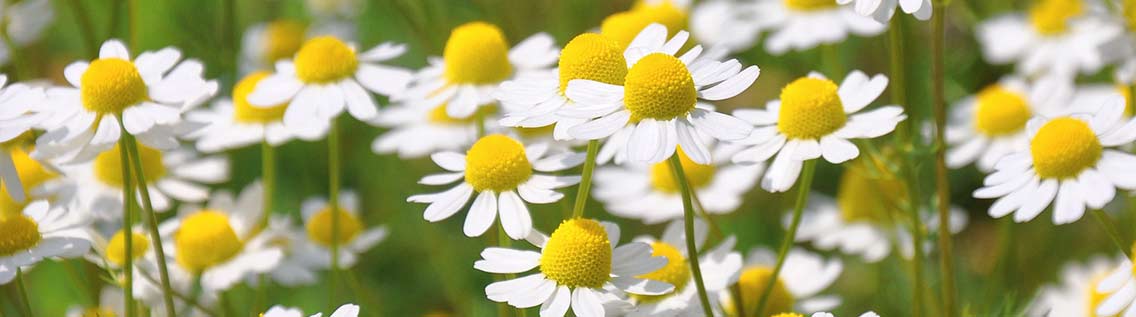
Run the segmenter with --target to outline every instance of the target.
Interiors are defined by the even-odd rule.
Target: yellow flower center
[[[600,223],[594,220],[577,218],[563,221],[549,238],[542,252],[540,263],[540,271],[559,285],[574,287],[601,288],[610,278],[612,259],[612,250],[606,231]]]
[[[526,156],[525,149],[521,143],[509,137],[498,134],[492,134],[480,139],[467,151],[465,179],[478,192],[487,190],[500,191],[512,190],[530,178],[532,174],[532,166]]]
[[[200,273],[206,269],[226,261],[238,254],[243,247],[243,243],[237,235],[230,223],[227,215],[221,212],[213,210],[202,210],[185,218],[175,236],[176,254],[176,261],[185,269],[194,273]]]
[[[258,83],[270,74],[262,71],[250,74],[238,82],[233,91],[233,96],[232,100],[234,107],[233,119],[237,122],[250,123],[268,123],[281,121],[287,107],[287,103],[278,104],[271,107],[259,107],[251,105],[247,99],[248,95],[253,91]]]
[[[1136,0],[1123,0],[1122,7],[1122,13],[1126,23],[1127,27],[1131,30],[1136,30]]]
[[[906,197],[907,193],[903,182],[896,178],[882,175],[872,176],[863,161],[856,161],[846,167],[840,180],[836,196],[836,201],[842,219],[848,223],[863,221],[879,223],[887,220],[889,215],[902,211],[897,208],[896,202]]]
[[[1115,85],[1115,90],[1124,98],[1125,102],[1125,109],[1124,113],[1126,117],[1132,117],[1134,113],[1132,105],[1132,92],[1130,87],[1126,85],[1120,84]]]
[[[559,64],[560,93],[564,94],[569,81],[579,79],[591,80],[614,85],[622,85],[628,71],[620,44],[609,38],[599,34],[591,33],[584,33],[571,40],[561,52]]]
[[[777,127],[780,132],[793,139],[817,139],[830,134],[843,127],[847,121],[842,102],[837,92],[839,87],[830,80],[817,78],[805,77],[796,80],[784,87],[780,94],[781,104]]]
[[[111,310],[107,308],[99,307],[91,308],[86,309],[82,312],[81,317],[116,317],[117,315]]]
[[[28,155],[29,151],[19,147],[11,147],[9,153],[25,191],[25,196],[30,196],[30,190],[59,175],[45,167]],[[23,209],[30,201],[26,200],[21,203],[14,201],[8,193],[8,189],[6,184],[0,184],[0,217],[20,213]]]
[[[624,86],[625,90],[625,106],[630,112],[633,120],[645,119],[670,120],[685,114],[694,109],[697,99],[697,93],[691,74],[683,63],[671,55],[660,53],[654,53],[641,58],[628,72]]]
[[[428,120],[429,122],[441,125],[470,125],[480,118],[484,118],[497,113],[498,108],[494,105],[488,105],[480,106],[475,114],[465,118],[456,118],[449,116],[446,112],[446,108],[447,104],[444,103],[432,109],[428,114]]]
[[[1090,282],[1084,291],[1088,293],[1086,297],[1088,301],[1087,312],[1084,316],[1098,316],[1095,312],[1096,309],[1110,294],[1099,292],[1095,288],[1105,276],[1103,275],[1092,276],[1091,284]]]
[[[94,60],[80,78],[80,89],[81,101],[87,110],[100,114],[114,114],[121,113],[125,108],[135,105],[148,99],[148,92],[147,87],[136,67],[132,62],[117,58],[104,58]]]
[[[334,36],[320,36],[309,40],[296,52],[294,61],[297,76],[302,82],[320,84],[336,82],[354,75],[358,66],[358,62],[355,50]]]
[[[639,2],[632,10],[616,13],[605,18],[601,25],[601,34],[614,40],[618,43],[621,50],[626,48],[631,42],[644,28],[653,23],[658,23],[667,27],[670,37],[679,31],[687,28],[688,14],[683,10],[668,1],[653,5]]]
[[[351,241],[359,234],[362,229],[362,224],[359,219],[352,214],[344,211],[341,209],[337,212],[333,213],[329,206],[321,210],[310,218],[306,225],[306,229],[309,239],[318,244],[327,247],[331,247],[334,241],[336,245],[342,245]],[[333,214],[338,218],[338,232],[333,236],[332,221]]]
[[[995,84],[982,90],[977,96],[975,114],[975,130],[989,137],[1003,136],[1021,131],[1032,116],[1031,110],[1024,97],[999,85]]]
[[[1084,10],[1084,5],[1082,0],[1041,0],[1029,10],[1029,17],[1034,28],[1039,34],[1048,36],[1064,34],[1068,28],[1068,22],[1072,19],[1082,14]]]
[[[1083,121],[1068,117],[1053,119],[1041,127],[1031,142],[1031,152],[1034,162],[1034,167],[1038,175],[1044,179],[1065,179],[1078,176],[1080,172],[1095,165],[1102,155],[1102,145],[1092,129]]]
[[[0,233],[0,256],[9,256],[22,251],[28,250],[34,247],[41,241],[42,237],[39,231],[38,225],[35,221],[21,213],[6,216],[0,217]]]
[[[716,171],[716,166],[699,164],[693,161],[680,149],[675,152],[680,157],[680,161],[687,180],[692,189],[697,189],[702,188],[710,184]],[[650,178],[652,186],[659,191],[667,193],[680,193],[680,188],[676,180],[669,161],[663,161],[653,165],[650,170]]]
[[[651,244],[653,251],[652,256],[660,256],[664,257],[668,260],[667,265],[656,271],[650,273],[637,276],[637,278],[653,280],[665,282],[674,285],[674,292],[666,295],[640,295],[634,294],[630,295],[644,302],[651,302],[660,300],[672,294],[680,292],[686,285],[689,281],[692,275],[689,267],[689,263],[680,251],[674,246],[660,241],[656,241]]]
[[[551,136],[553,135],[555,129],[555,125],[547,125],[547,126],[531,128],[520,127],[516,127],[512,128],[521,138],[537,138]]]
[[[101,153],[94,160],[93,166],[96,179],[109,186],[121,188],[123,186],[122,169],[122,159],[118,145],[116,144],[113,149]],[[166,169],[164,165],[162,153],[158,150],[139,144],[138,147],[144,175],[147,184],[151,184],[164,177],[166,173]]]
[[[443,55],[445,63],[445,77],[449,82],[461,84],[493,84],[505,80],[512,72],[512,66],[508,58],[508,44],[503,33],[497,26],[483,22],[470,22],[457,27],[452,32],[446,44]]]
[[[106,249],[106,257],[109,262],[116,265],[121,265],[125,263],[126,255],[125,231],[121,230],[114,235],[108,243]],[[146,236],[140,233],[132,231],[131,252],[131,258],[136,259],[144,255],[148,250],[150,246],[150,241]]]
[[[305,37],[306,30],[306,26],[300,22],[288,20],[278,20],[268,23],[265,28],[263,43],[263,52],[264,62],[271,64],[281,59],[285,59],[293,56],[300,48]]]
[[[808,11],[826,9],[835,7],[839,4],[834,0],[784,0],[784,5],[789,8],[794,10],[803,11]]]
[[[759,303],[759,299],[763,296],[766,285],[773,276],[772,268],[763,266],[756,266],[745,269],[740,276],[738,281],[742,298],[741,301],[745,312],[751,313],[756,310]],[[775,283],[764,310],[756,316],[768,316],[778,313],[791,311],[795,303],[795,299],[782,282],[779,278]]]

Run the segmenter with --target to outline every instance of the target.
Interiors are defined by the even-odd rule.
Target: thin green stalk
[[[1093,214],[1098,223],[1106,234],[1117,248],[1124,254],[1126,258],[1132,258],[1132,255],[1129,249],[1126,245],[1130,245],[1121,238],[1115,226],[1115,221],[1102,210],[1098,210],[1094,211],[1089,211],[1090,214]]]
[[[582,172],[580,185],[578,189],[572,214],[572,218],[582,218],[590,190],[592,178],[596,164],[596,158],[598,154],[599,144],[599,140],[592,140],[588,142],[587,153]]]
[[[262,229],[268,225],[273,209],[273,199],[275,191],[276,179],[276,168],[275,149],[265,140],[261,145],[261,151],[263,198],[263,205],[262,216],[259,225]]]
[[[691,196],[696,210],[699,214],[707,223],[711,234],[714,238],[714,240],[720,241],[726,237],[726,236],[721,228],[708,212],[707,214],[705,209],[698,196],[696,191],[691,191]],[[740,317],[744,315],[739,314]]]
[[[26,287],[25,279],[21,269],[17,266],[17,288],[21,298],[22,304],[22,309],[24,310],[25,316],[30,317],[34,317],[34,314],[31,305]]]
[[[950,219],[950,190],[948,174],[945,158],[946,149],[945,144],[946,107],[944,70],[945,64],[944,55],[945,19],[947,4],[946,0],[935,1],[933,10],[935,13],[932,19],[932,54],[933,102],[935,122],[934,142],[935,146],[936,185],[938,199],[939,233],[940,265],[942,289],[943,308],[946,316],[950,317],[957,316],[957,309],[955,303],[956,291],[953,264],[951,233],[949,229]]]
[[[73,284],[77,286],[75,290],[79,295],[79,297],[84,304],[91,306],[98,305],[98,294],[94,293],[88,284],[86,280],[75,267],[73,264],[77,264],[82,265],[85,261],[78,259],[61,262],[61,264],[64,268],[66,273]]]
[[[135,200],[132,177],[129,166],[129,158],[127,147],[122,144],[127,141],[121,138],[119,148],[123,185],[123,211],[124,249],[125,254],[123,268],[125,283],[128,287],[123,287],[125,312],[127,317],[134,317],[135,312],[134,308],[133,285],[133,262],[134,256],[132,255],[133,245],[133,228],[132,211]]]
[[[474,120],[476,127],[476,134],[479,139],[485,136],[487,132],[484,120],[484,115],[480,109],[477,109],[474,114]]]
[[[130,46],[139,49],[141,48],[140,41],[140,24],[138,20],[139,5],[140,1],[138,0],[128,0],[128,26],[129,42]]]
[[[714,316],[703,280],[695,238],[694,227],[694,210],[691,195],[691,189],[682,166],[678,153],[670,157],[669,161],[676,180],[678,181],[682,195],[684,214],[685,236],[688,258],[697,288],[700,301],[704,312],[706,316]]]
[[[238,61],[239,51],[238,36],[239,32],[237,22],[237,9],[236,0],[225,0],[225,4],[224,17],[226,46],[229,48],[228,63],[230,65],[231,75],[234,80],[238,78]]]
[[[257,283],[252,308],[253,312],[253,316],[257,316],[258,313],[265,311],[264,305],[267,291],[267,286],[268,280],[266,277],[267,273],[262,273],[257,275]]]
[[[143,207],[143,217],[150,235],[155,254],[165,255],[164,248],[158,226],[157,217],[155,213],[149,192],[136,139],[126,131],[121,116],[118,116],[119,123],[122,127],[122,142],[128,153],[130,162],[136,182],[138,191],[142,199]],[[167,263],[165,256],[156,256],[163,295],[163,299],[168,316],[174,316],[174,304]],[[124,156],[123,162],[127,161]],[[124,234],[128,236],[133,234]]]
[[[844,71],[838,44],[821,44],[822,57],[825,66],[830,74],[827,75],[833,78],[842,78]]]
[[[201,289],[200,280],[196,279],[193,286],[192,292],[189,296],[175,291],[172,292],[173,296],[186,303],[194,309],[196,309],[210,316],[219,316],[218,313],[204,306],[197,301]],[[158,285],[159,281],[150,275],[144,272],[139,275],[151,283]],[[186,307],[185,309],[190,309],[190,307]],[[189,314],[187,311],[185,314]]]
[[[0,32],[0,38],[8,48],[9,54],[9,60],[8,64],[12,65],[15,76],[18,79],[24,80],[30,78],[31,74],[27,71],[26,66],[29,65],[23,58],[22,53],[18,47],[8,34],[9,32],[5,26]],[[4,23],[1,25],[7,25],[8,21],[5,17],[0,23]]]
[[[752,314],[758,315],[764,312],[773,288],[776,283],[779,279],[779,274],[782,269],[789,250],[793,244],[797,230],[800,224],[802,215],[807,202],[816,169],[817,159],[813,159],[804,162],[801,177],[799,181],[795,203],[791,222],[779,249],[776,263],[773,270],[772,275],[764,287],[756,309]]]
[[[332,210],[331,225],[331,267],[329,271],[329,278],[328,282],[329,286],[329,311],[334,310],[336,303],[335,289],[339,266],[339,242],[338,235],[340,226],[339,211],[340,170],[339,131],[337,124],[338,119],[333,119],[328,137],[328,152],[329,200],[330,210]]]
[[[87,57],[93,57],[97,56],[98,48],[97,40],[94,34],[94,28],[89,15],[90,11],[85,9],[81,0],[72,0],[68,1],[74,14],[75,15],[81,37]]]
[[[356,297],[361,299],[364,303],[361,303],[370,307],[381,307],[379,303],[374,301],[378,297],[373,296],[369,290],[360,283],[360,280],[353,269],[343,270],[347,278],[348,285],[356,295]],[[367,311],[369,316],[379,316],[378,309],[368,309]]]
[[[890,75],[889,81],[891,97],[891,103],[903,106],[908,116],[913,116],[913,105],[909,104],[906,95],[905,65],[903,43],[903,24],[898,17],[894,17],[891,21],[888,33],[889,37]],[[897,140],[904,142],[908,141],[912,133],[911,128],[919,126],[916,124],[911,124],[912,119],[900,123],[901,128],[897,129]]]

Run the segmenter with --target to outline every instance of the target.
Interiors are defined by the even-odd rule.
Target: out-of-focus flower
[[[807,312],[816,312],[830,309],[839,305],[841,301],[840,297],[817,294],[834,283],[844,267],[839,260],[824,260],[821,256],[799,249],[793,249],[788,253],[781,271],[769,295],[765,309],[756,315],[767,316],[782,312],[802,311]],[[766,285],[773,276],[773,267],[776,262],[776,256],[771,250],[759,248],[751,251],[746,258],[744,267],[738,281],[744,311],[751,314],[757,310],[758,302],[762,296]],[[719,298],[728,316],[738,316],[735,306],[738,302],[730,292],[719,292]]]
[[[267,141],[270,146],[278,146],[295,138],[294,134],[284,126],[283,119],[288,104],[280,104],[273,107],[264,107],[251,105],[247,98],[259,82],[270,75],[265,72],[255,72],[245,77],[234,86],[232,100],[221,100],[214,103],[212,108],[196,110],[186,114],[187,121],[203,123],[204,127],[187,135],[186,138],[196,140],[196,148],[200,151],[210,153],[243,147]],[[321,131],[328,127],[319,127]]]
[[[350,191],[340,192],[339,203],[339,212],[333,212],[325,199],[321,197],[309,198],[302,203],[301,211],[304,219],[307,238],[303,243],[309,244],[300,246],[296,250],[299,257],[322,264],[323,267],[331,267],[331,247],[333,243],[338,246],[339,254],[339,269],[345,269],[354,266],[359,256],[379,243],[387,236],[388,232],[385,226],[366,228],[360,217],[361,210],[357,195]],[[338,217],[338,232],[332,232],[333,217]]]
[[[885,24],[889,22],[896,11],[898,6],[905,13],[911,14],[917,19],[926,21],[930,19],[933,13],[931,0],[837,0],[838,4],[845,5],[852,3],[856,12],[862,15],[870,17],[879,22]]]
[[[0,237],[0,269],[0,285],[9,283],[15,278],[18,269],[32,266],[47,258],[73,258],[81,256],[90,249],[90,238],[84,230],[88,220],[77,213],[58,206],[52,207],[45,201],[31,202],[22,212],[0,214],[0,232],[5,232]]]
[[[1027,14],[1012,14],[996,17],[977,26],[976,31],[985,59],[991,63],[1000,64],[1017,63],[1018,70],[1021,74],[1031,77],[1046,75],[1070,78],[1080,73],[1087,74],[1094,73],[1101,69],[1107,60],[1101,53],[1101,47],[1120,38],[1122,27],[1099,18],[1104,8],[1091,1],[1075,0],[1042,0],[1036,2]]]
[[[1106,294],[1097,291],[1097,284],[1103,280],[1113,269],[1121,265],[1122,258],[1093,257],[1086,262],[1071,262],[1065,265],[1059,276],[1060,280],[1056,283],[1052,283],[1042,288],[1028,309],[1029,315],[1038,316],[1080,316],[1084,315],[1095,316],[1116,316],[1093,313],[1106,298]]]

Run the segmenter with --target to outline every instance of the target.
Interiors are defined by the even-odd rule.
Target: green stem
[[[898,17],[894,17],[891,21],[888,32],[889,38],[890,72],[890,76],[889,80],[891,97],[891,103],[903,106],[908,116],[914,115],[913,106],[909,104],[906,95],[906,75],[904,67],[905,62],[903,50],[903,24]],[[897,129],[897,139],[904,141],[908,140],[911,134],[911,127],[919,127],[915,124],[910,124],[911,120],[907,120],[900,124],[904,128]]]
[[[164,302],[167,316],[174,316],[174,304],[167,263],[165,255],[164,248],[158,226],[157,217],[155,213],[147,185],[141,158],[135,137],[126,132],[121,116],[118,116],[119,123],[122,127],[122,139],[129,155],[129,159],[141,198],[143,205],[143,217],[146,222],[152,243],[156,255]],[[128,236],[133,234],[123,234]]]
[[[87,305],[94,306],[98,306],[98,294],[92,291],[87,281],[80,273],[73,264],[83,265],[85,262],[79,259],[71,260],[70,261],[60,262],[68,276],[72,281],[73,285],[78,286],[75,290],[79,295],[82,302]]]
[[[210,316],[219,316],[218,313],[204,306],[197,301],[201,290],[200,279],[195,279],[195,281],[190,295],[186,295],[175,291],[172,292],[173,296],[175,297],[196,309]],[[139,275],[151,283],[158,285],[159,281],[150,275],[144,272]],[[191,308],[187,307],[184,309],[188,310]],[[185,314],[189,314],[188,312],[184,312]]]
[[[336,304],[335,288],[339,267],[339,242],[338,235],[340,226],[339,211],[340,170],[339,131],[337,124],[338,119],[333,119],[331,125],[328,137],[328,155],[329,199],[329,203],[331,212],[331,267],[329,271],[329,278],[328,282],[329,286],[329,311],[333,311]]]
[[[94,29],[89,14],[91,12],[85,9],[81,0],[70,0],[69,3],[77,21],[79,30],[86,53],[88,58],[97,56],[98,46],[96,38],[94,34]]]
[[[1102,228],[1102,229],[1118,249],[1124,254],[1126,258],[1132,258],[1131,252],[1129,252],[1129,248],[1124,246],[1129,245],[1120,238],[1119,234],[1114,224],[1115,223],[1111,217],[1106,214],[1103,210],[1098,210],[1096,211],[1089,211],[1089,213],[1094,215],[1094,217]]]
[[[691,195],[691,189],[682,166],[678,153],[670,157],[669,161],[676,180],[678,180],[682,197],[684,213],[685,236],[688,259],[690,263],[702,308],[706,316],[714,316],[703,280],[703,276],[701,271],[694,230],[694,210]]]
[[[592,140],[588,142],[587,153],[582,172],[580,185],[578,189],[572,214],[572,218],[580,218],[583,216],[591,185],[592,178],[596,164],[596,158],[598,154],[599,144],[599,140]]]
[[[265,140],[261,145],[262,176],[263,196],[263,210],[259,225],[261,229],[267,226],[270,220],[273,209],[273,198],[275,193],[276,177],[276,168],[275,149]]]
[[[691,197],[695,207],[695,209],[699,214],[706,222],[711,231],[710,232],[714,239],[718,241],[724,240],[726,236],[721,228],[708,212],[707,213],[697,194],[697,192],[692,190],[691,193]],[[744,315],[739,314],[740,317]]]
[[[134,317],[135,312],[134,308],[133,285],[133,263],[134,257],[132,253],[133,249],[133,222],[132,218],[133,214],[132,210],[134,205],[135,199],[133,184],[129,163],[130,162],[127,148],[124,144],[127,140],[124,138],[120,140],[119,151],[121,165],[123,185],[123,214],[124,250],[125,254],[123,268],[125,283],[126,287],[123,287],[124,297],[124,308],[127,317]],[[126,135],[124,128],[122,133]]]
[[[943,305],[945,316],[952,317],[957,315],[955,300],[956,295],[950,226],[950,188],[945,156],[946,147],[945,142],[946,110],[944,69],[945,65],[944,55],[946,0],[935,1],[934,14],[932,19],[933,85],[933,102],[935,121],[935,131],[934,138],[936,161],[936,184],[938,199],[939,233],[940,263]]]
[[[10,22],[5,17],[0,23],[3,23],[4,27],[0,33],[0,38],[3,41],[4,45],[8,47],[9,55],[8,65],[12,65],[14,73],[16,74],[16,79],[25,80],[30,78],[31,74],[26,69],[27,64],[22,55],[19,49],[9,35],[6,25]]]
[[[264,303],[267,291],[267,286],[268,280],[266,277],[266,273],[262,273],[257,275],[257,284],[252,307],[254,316],[259,313],[265,311]]]
[[[779,279],[779,274],[782,269],[789,250],[792,246],[795,239],[795,236],[801,221],[802,214],[807,202],[816,169],[817,159],[813,159],[804,162],[802,173],[797,190],[797,195],[792,216],[792,220],[779,249],[776,263],[773,270],[772,275],[764,287],[756,309],[752,314],[763,314],[774,286]]]
[[[842,78],[844,71],[838,44],[821,44],[822,58],[824,59],[824,63],[829,72],[828,76],[832,78]]]
[[[238,79],[237,75],[239,62],[238,61],[239,51],[238,36],[239,32],[237,22],[237,9],[236,0],[226,0],[225,3],[224,19],[226,33],[225,34],[229,50],[228,62],[232,71],[231,75],[234,80]]]
[[[17,273],[17,287],[23,304],[22,308],[24,312],[27,317],[33,317],[34,315],[29,298],[26,286],[24,275],[21,268],[17,267],[16,269]]]
[[[138,17],[139,5],[139,0],[128,0],[128,25],[129,45],[137,50],[141,49],[140,40],[140,34]]]
[[[374,300],[378,298],[372,295],[370,291],[360,283],[360,280],[353,269],[348,269],[344,271],[349,286],[356,295],[357,298],[361,298],[364,302],[363,304],[372,307],[381,307],[379,303]],[[369,316],[379,316],[378,309],[369,309],[367,310]]]
[[[476,134],[479,139],[487,134],[486,129],[484,115],[480,109],[475,111],[473,116],[476,127]]]

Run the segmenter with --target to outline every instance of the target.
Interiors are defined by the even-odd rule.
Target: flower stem
[[[802,173],[798,187],[791,223],[782,241],[778,254],[776,263],[771,276],[764,287],[756,309],[752,314],[763,314],[773,288],[779,279],[779,274],[782,269],[789,250],[793,244],[797,230],[800,224],[802,215],[807,202],[816,169],[817,159],[813,159],[804,162]]]
[[[130,46],[139,49],[141,48],[140,41],[140,34],[138,17],[139,7],[139,0],[128,0],[128,28],[129,42]]]
[[[582,218],[589,193],[593,174],[596,164],[596,158],[598,154],[599,144],[599,140],[592,140],[588,142],[587,153],[582,172],[580,185],[578,189],[572,214],[572,218]]]
[[[932,19],[932,47],[933,109],[935,120],[934,140],[935,148],[936,186],[938,199],[939,235],[940,263],[944,316],[951,317],[957,315],[955,300],[956,295],[950,226],[950,190],[948,174],[945,158],[945,136],[946,114],[945,88],[944,69],[945,65],[944,54],[945,20],[947,0],[935,1],[933,11],[935,12]]]
[[[123,222],[122,229],[124,233],[124,255],[123,273],[126,287],[123,287],[124,297],[124,308],[127,317],[133,317],[135,313],[133,291],[133,263],[134,257],[132,253],[133,249],[133,222],[132,218],[135,199],[129,163],[130,162],[127,148],[124,144],[127,140],[124,138],[120,140],[119,150],[123,184]],[[126,134],[124,129],[122,134]]]
[[[328,139],[328,156],[329,198],[329,203],[331,212],[331,267],[329,271],[329,288],[328,292],[329,296],[329,311],[333,311],[336,306],[335,286],[339,268],[339,248],[340,250],[338,235],[340,226],[339,211],[340,168],[339,131],[337,123],[338,119],[333,119],[330,128]]]
[[[17,287],[23,304],[22,308],[26,316],[33,317],[34,315],[29,298],[24,277],[25,276],[22,271],[18,266],[17,268]]]
[[[174,316],[175,309],[167,264],[163,245],[158,226],[157,218],[153,208],[136,139],[125,130],[121,117],[119,116],[119,124],[123,127],[122,133],[124,145],[128,152],[130,163],[143,204],[143,217],[147,224],[155,254],[160,255],[155,257],[157,260],[165,308],[168,316]],[[123,162],[128,161],[123,158]],[[124,234],[128,236],[133,234]]]
[[[73,13],[76,17],[83,44],[88,58],[92,58],[96,56],[99,48],[94,33],[94,29],[89,15],[90,11],[86,10],[83,5],[83,1],[79,0],[71,0],[67,2],[71,5]]]
[[[691,195],[691,189],[682,166],[678,153],[670,157],[669,161],[676,180],[678,181],[682,195],[684,214],[685,237],[687,250],[688,259],[690,263],[702,308],[706,316],[714,316],[703,280],[695,238],[694,227],[694,210]]]
[[[276,179],[276,170],[275,149],[266,141],[261,144],[262,177],[263,195],[263,208],[259,226],[261,229],[268,225],[273,209],[273,199],[275,191]]]
[[[1132,258],[1132,254],[1129,252],[1129,248],[1125,247],[1127,244],[1121,239],[1115,226],[1115,221],[1102,210],[1096,211],[1089,211],[1101,226],[1103,231],[1107,234],[1117,248],[1128,258]]]

